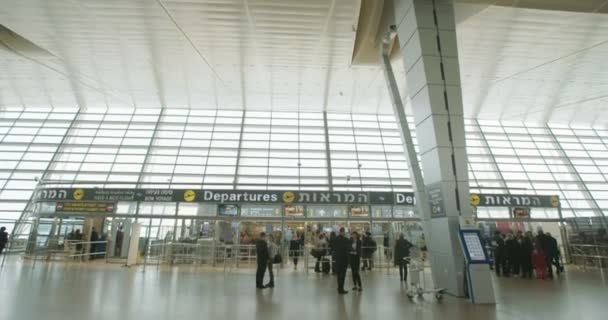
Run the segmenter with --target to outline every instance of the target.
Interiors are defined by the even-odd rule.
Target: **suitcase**
[[[326,274],[329,274],[331,270],[331,264],[329,260],[330,259],[324,258],[322,260],[322,272]]]

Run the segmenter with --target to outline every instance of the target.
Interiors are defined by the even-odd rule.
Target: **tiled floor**
[[[395,271],[388,275],[378,272],[363,274],[364,292],[340,296],[336,294],[334,277],[293,271],[289,268],[278,271],[276,288],[259,291],[254,288],[255,277],[252,270],[240,270],[228,273],[184,267],[179,269],[148,267],[145,272],[140,268],[122,268],[117,265],[46,263],[30,264],[10,259],[0,271],[0,319],[43,319],[47,320],[96,319],[269,319],[289,320],[294,319],[465,319],[546,319],[591,320],[608,319],[608,282],[599,272],[570,269],[567,275],[552,281],[543,281],[516,279],[494,279],[498,304],[494,306],[471,305],[467,300],[447,296],[439,304],[431,295],[422,300],[409,301]]]

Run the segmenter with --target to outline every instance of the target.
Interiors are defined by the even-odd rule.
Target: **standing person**
[[[328,250],[331,257],[331,272],[332,274],[336,274],[336,270],[335,259],[334,249],[336,238],[336,234],[333,230],[330,234],[328,244]]]
[[[507,269],[505,256],[506,254],[505,242],[503,236],[500,231],[495,231],[494,236],[492,241],[494,264],[494,268],[497,276],[504,275],[508,275],[508,271]]]
[[[383,236],[383,242],[384,254],[385,258],[387,261],[390,260],[389,240],[389,233],[390,232],[386,231]]]
[[[337,281],[338,287],[337,289],[339,294],[345,294],[349,292],[344,289],[344,285],[348,263],[350,245],[350,241],[346,237],[344,228],[339,228],[339,234],[336,239],[335,249],[336,261]]]
[[[546,260],[547,260],[545,264],[547,269],[547,278],[552,279],[553,277],[553,272],[551,262],[549,259],[549,255],[548,254],[551,250],[551,241],[543,231],[543,230],[539,228],[536,240],[540,247]]]
[[[80,257],[80,254],[82,254],[82,250],[83,248],[82,243],[81,243],[83,239],[80,230],[81,229],[77,229],[74,234],[74,239],[76,242],[76,249],[78,257]]]
[[[6,246],[8,242],[8,233],[4,230],[6,230],[6,227],[0,227],[0,253],[1,255]]]
[[[533,238],[532,233],[528,231],[524,235],[521,246],[521,256],[522,276],[525,278],[532,278],[533,271],[532,256],[532,252],[534,248],[533,242]]]
[[[400,281],[407,281],[407,277],[408,273],[407,269],[408,259],[410,255],[410,250],[413,245],[406,239],[404,238],[404,234],[400,232],[398,240],[395,242],[394,257],[394,264],[399,267]]]
[[[351,267],[353,283],[354,283],[353,291],[362,291],[362,285],[360,273],[360,269],[361,251],[362,243],[357,232],[351,232],[351,241],[352,243],[350,249],[350,267]]]
[[[266,271],[268,265],[268,261],[270,256],[267,242],[266,241],[266,233],[262,232],[259,237],[256,241],[257,268],[256,273],[256,288],[261,289],[265,288],[263,284],[264,275]]]
[[[97,247],[98,247],[99,236],[97,232],[93,226],[91,230],[90,243],[90,260],[92,260],[96,258]]]
[[[289,249],[291,242],[291,241],[296,235],[295,231],[290,227],[289,226],[285,232],[284,231],[283,241],[281,244],[281,253],[287,253],[288,256],[289,254]]]
[[[523,248],[523,243],[524,239],[523,232],[519,230],[516,235],[515,239],[517,243],[517,254],[516,252],[517,260],[517,264],[516,268],[517,274],[523,277],[523,273],[524,269],[523,265],[524,261],[524,256],[525,254]]]
[[[506,250],[506,256],[508,267],[508,274],[516,275],[517,273],[518,259],[517,261],[518,255],[518,244],[512,233],[509,233],[505,242]]]
[[[122,255],[122,249],[124,234],[123,230],[123,226],[119,226],[119,228],[117,231],[115,239],[115,250],[114,252],[116,257],[121,257]]]
[[[101,242],[97,247],[97,251],[99,252],[98,257],[100,258],[107,255],[107,234],[104,232],[102,232],[99,239]]]
[[[274,240],[274,235],[270,233],[267,244],[269,254],[268,265],[268,269],[270,278],[269,283],[265,285],[265,287],[270,288],[274,288],[274,282],[273,263],[280,263],[279,261],[275,261],[276,258],[278,254],[279,249],[277,245]]]
[[[289,257],[291,257],[294,265],[294,270],[297,270],[297,266],[299,257],[301,254],[302,249],[298,233],[294,233],[293,237],[290,242],[289,245]]]
[[[373,239],[370,232],[366,232],[362,242],[362,250],[363,266],[362,270],[366,270],[371,271],[373,266],[373,261],[372,257],[377,248],[376,242]]]
[[[321,272],[321,263],[324,257],[327,253],[327,241],[325,238],[325,234],[323,233],[319,233],[318,237],[315,244],[315,256],[316,260],[315,267],[315,272]]]
[[[553,238],[550,232],[545,233],[547,239],[549,252],[547,254],[549,263],[555,265],[556,269],[556,273],[559,275],[563,270],[563,266],[560,265],[560,252],[557,241],[554,237]]]
[[[532,262],[534,266],[537,279],[547,279],[547,262],[546,257],[542,249],[542,245],[538,242],[537,242],[531,256]]]

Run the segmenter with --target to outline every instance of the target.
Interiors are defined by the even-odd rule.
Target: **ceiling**
[[[391,109],[380,66],[350,65],[361,1],[347,0],[87,0],[56,1],[40,0],[0,0],[0,23],[42,49],[23,50],[10,46],[0,45],[0,106],[108,107],[171,108],[205,108],[290,111],[319,111],[369,113],[390,113]],[[495,4],[482,0],[462,0],[456,4],[457,28],[463,96],[466,116],[486,119],[578,123],[600,125],[608,123],[608,51],[608,15],[600,13],[608,1],[593,0],[595,5],[568,11],[531,9],[534,5],[513,7],[506,1]],[[400,58],[393,65],[404,80]],[[406,82],[401,80],[403,94]]]

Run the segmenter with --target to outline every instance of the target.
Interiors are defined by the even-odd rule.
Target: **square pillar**
[[[464,296],[464,274],[465,262],[458,235],[460,217],[470,217],[467,161],[465,145],[464,124],[453,0],[395,0],[395,23],[406,74],[407,89],[412,105],[425,187],[431,203],[431,212],[421,213],[427,241],[435,286],[445,288],[448,293],[458,296]]]

